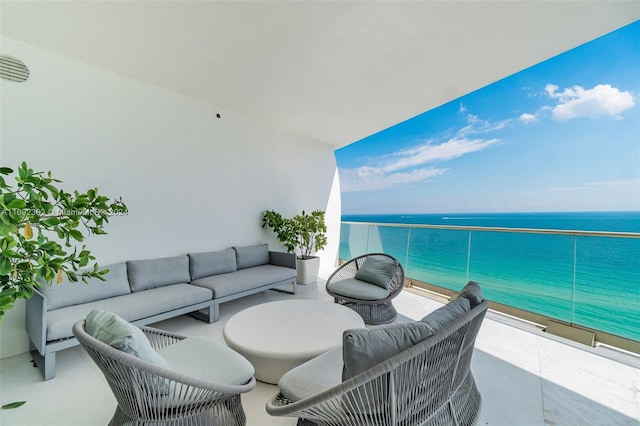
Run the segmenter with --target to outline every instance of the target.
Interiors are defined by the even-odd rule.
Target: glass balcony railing
[[[640,342],[640,233],[560,231],[550,230],[427,225],[416,225],[342,222],[339,257],[346,260],[365,253],[384,252],[396,257],[403,265],[408,278],[458,292],[469,279],[481,283],[485,297],[492,301],[554,319]]]

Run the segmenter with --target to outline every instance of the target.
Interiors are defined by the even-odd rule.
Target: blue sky
[[[340,149],[335,152],[340,178],[343,214],[581,211],[597,211],[640,210],[640,20],[621,29]]]

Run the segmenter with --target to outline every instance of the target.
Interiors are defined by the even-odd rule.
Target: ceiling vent
[[[18,82],[23,82],[27,80],[29,76],[29,71],[26,65],[21,61],[13,57],[6,55],[0,55],[0,78],[11,81]]]

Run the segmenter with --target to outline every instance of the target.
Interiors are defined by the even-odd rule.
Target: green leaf
[[[21,209],[25,207],[27,202],[21,199],[14,199],[7,203],[6,206],[11,209]]]
[[[6,167],[0,167],[0,174],[8,175],[9,174],[13,173],[13,169]]]
[[[26,401],[18,401],[16,402],[10,403],[3,405],[2,405],[1,409],[14,409],[20,407],[26,403]]]
[[[9,275],[12,271],[12,265],[9,259],[5,257],[1,257],[3,258],[0,258],[0,275]]]
[[[69,235],[76,240],[80,242],[84,241],[84,237],[81,232],[78,231],[74,229],[70,229],[72,230],[69,230]]]

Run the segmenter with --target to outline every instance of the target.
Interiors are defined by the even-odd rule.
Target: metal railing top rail
[[[518,233],[545,234],[579,236],[605,237],[626,238],[640,238],[640,233],[628,232],[600,231],[568,230],[525,228],[493,227],[471,226],[445,225],[432,225],[418,224],[396,223],[372,222],[342,221],[340,224],[394,227],[420,228],[427,229],[440,229],[451,230],[474,231],[499,232]]]

